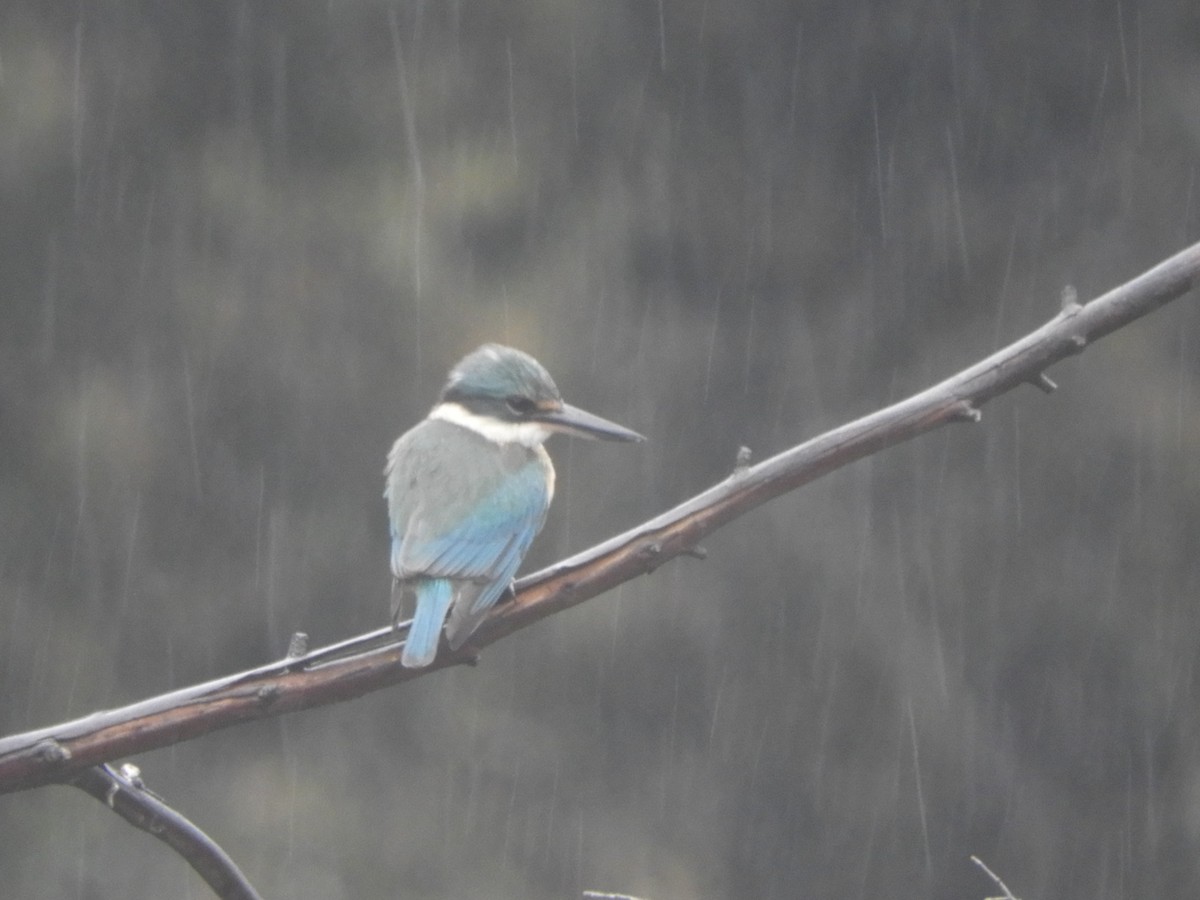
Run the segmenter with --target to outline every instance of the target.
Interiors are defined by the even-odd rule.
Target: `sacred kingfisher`
[[[415,597],[415,610],[401,659],[404,667],[421,668],[435,660],[443,623],[450,648],[460,648],[510,584],[535,535],[540,531],[554,492],[555,472],[542,443],[554,432],[601,440],[642,441],[644,437],[619,425],[564,403],[554,382],[541,364],[523,351],[488,343],[466,356],[452,369],[438,402],[424,420],[402,435],[390,450],[384,472],[390,523],[393,625],[398,626],[408,597]]]

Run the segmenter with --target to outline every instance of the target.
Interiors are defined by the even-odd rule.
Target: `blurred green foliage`
[[[0,728],[8,734],[279,657],[295,629],[321,644],[386,622],[388,579],[381,468],[388,443],[432,405],[447,366],[483,340],[507,341],[539,356],[570,400],[652,436],[637,450],[552,442],[561,490],[527,569],[610,535],[724,477],[743,443],[761,457],[937,380],[1050,317],[1067,282],[1086,299],[1197,239],[1196,162],[1200,155],[1200,12],[1181,3],[621,2],[49,4],[17,0],[0,14]],[[986,407],[984,421],[889,451],[759,511],[715,536],[707,562],[681,561],[494,647],[476,670],[445,673],[379,696],[203,738],[138,760],[149,783],[225,846],[267,897],[566,898],[592,887],[652,898],[983,897],[995,889],[967,858],[977,853],[1024,898],[1191,897],[1200,892],[1200,608],[1200,313],[1190,297],[1056,370],[1059,394],[1018,393]],[[0,799],[0,862],[7,897],[201,897],[205,888],[170,854],[78,794],[54,788]]]

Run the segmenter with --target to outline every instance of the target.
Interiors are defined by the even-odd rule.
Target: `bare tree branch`
[[[143,785],[135,767],[118,772],[105,765],[83,769],[70,780],[71,784],[85,791],[132,824],[164,842],[184,858],[222,900],[262,900],[233,861],[210,837]]]
[[[1151,312],[1190,289],[1200,273],[1200,243],[1081,307],[1067,291],[1061,312],[1044,326],[952,377],[905,400],[826,433],[751,467],[742,456],[731,477],[658,517],[589,550],[519,580],[513,600],[499,604],[468,645],[452,652],[444,646],[434,665],[422,670],[406,669],[399,664],[400,647],[386,628],[317,651],[66,723],[0,739],[0,794],[69,779],[77,772],[98,763],[172,744],[237,723],[348,699],[446,667],[475,661],[479,649],[517,630],[606,591],[677,556],[694,553],[703,536],[765,502],[858,459],[951,422],[978,422],[983,403],[1028,381],[1046,392],[1055,388],[1044,372],[1049,366],[1084,350],[1091,342]]]
[[[1001,897],[985,898],[985,900],[1019,900],[1011,892],[1005,883],[980,859],[973,854],[970,858],[979,868],[989,876],[1004,893]]]

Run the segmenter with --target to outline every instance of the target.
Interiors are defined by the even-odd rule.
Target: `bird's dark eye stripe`
[[[521,414],[527,414],[536,410],[536,404],[530,398],[519,395],[510,395],[505,401],[507,405],[513,412]]]

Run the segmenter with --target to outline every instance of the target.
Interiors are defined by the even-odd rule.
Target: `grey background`
[[[0,730],[11,734],[274,659],[297,629],[323,644],[385,623],[389,592],[381,467],[391,440],[428,410],[451,363],[485,339],[509,342],[541,358],[569,400],[651,436],[639,447],[552,440],[560,492],[526,572],[670,507],[727,474],[742,443],[762,458],[946,376],[1052,317],[1067,283],[1088,299],[1196,239],[1200,126],[1200,10],[1183,2],[611,2],[51,4],[21,0],[0,10]],[[853,466],[740,520],[707,541],[708,561],[682,560],[490,648],[478,669],[448,672],[354,702],[230,730],[138,758],[148,781],[231,851],[266,897],[565,898],[591,887],[652,898],[983,897],[999,892],[967,859],[978,853],[1026,900],[1200,896],[1200,627],[1200,307],[1191,296],[1054,369],[1059,394],[1024,389],[988,405],[982,424],[947,429]],[[29,898],[205,897],[206,889],[175,856],[76,791],[52,788],[0,798],[0,860],[5,896]]]

